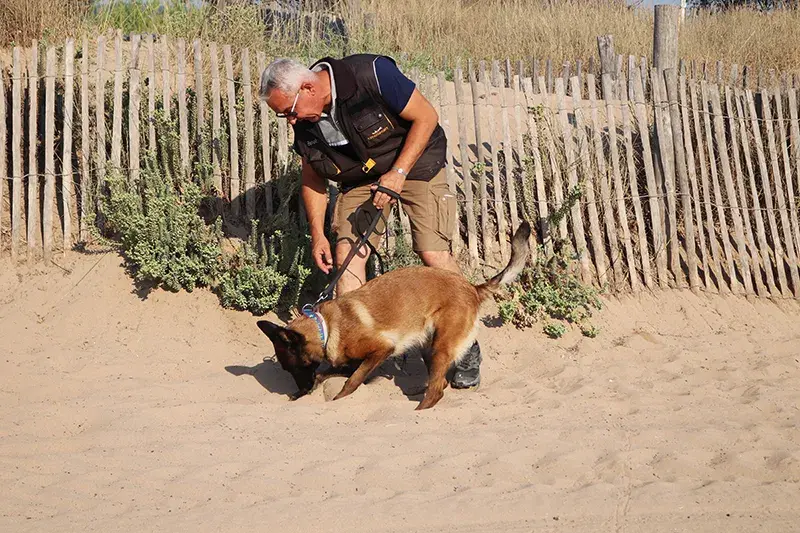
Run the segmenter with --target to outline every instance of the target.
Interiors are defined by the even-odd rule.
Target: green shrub
[[[155,282],[169,290],[176,291],[182,288],[191,291],[197,287],[211,285],[220,272],[222,251],[220,246],[221,228],[220,220],[209,226],[198,214],[203,195],[199,187],[190,181],[182,182],[177,189],[154,164],[147,164],[142,170],[140,183],[132,183],[117,172],[111,172],[108,179],[109,195],[105,197],[103,213],[106,218],[106,229],[116,235],[133,268],[135,280]]]

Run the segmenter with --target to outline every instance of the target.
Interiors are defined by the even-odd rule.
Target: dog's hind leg
[[[351,394],[364,382],[371,372],[387,359],[393,352],[393,348],[389,348],[378,352],[374,352],[362,361],[360,365],[346,381],[342,389],[333,399],[336,400],[343,398]]]
[[[443,397],[444,391],[448,384],[447,373],[454,361],[458,358],[474,339],[474,318],[471,322],[466,316],[462,320],[450,321],[445,328],[438,329],[434,336],[431,359],[428,365],[428,383],[424,398],[416,409],[421,410],[433,407]]]

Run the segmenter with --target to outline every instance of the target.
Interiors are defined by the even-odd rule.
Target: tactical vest
[[[323,58],[313,65],[325,62],[331,66],[336,87],[336,101],[335,120],[350,144],[343,150],[328,146],[315,123],[298,120],[293,126],[295,138],[294,149],[320,176],[340,183],[347,188],[374,181],[390,170],[400,153],[412,123],[404,120],[390,109],[381,96],[374,68],[374,61],[382,56],[368,54],[356,54],[341,59]],[[445,166],[446,154],[446,137],[441,127],[437,124],[421,156],[412,169],[406,169],[409,180],[429,181]]]

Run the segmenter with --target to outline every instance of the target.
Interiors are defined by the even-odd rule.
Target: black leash
[[[369,241],[370,236],[374,233],[379,221],[383,218],[383,213],[378,211],[372,204],[375,193],[380,192],[385,193],[393,199],[399,202],[401,198],[399,194],[392,190],[378,184],[368,201],[357,208],[354,214],[354,223],[356,231],[359,235],[359,240],[351,249],[341,266],[335,273],[328,286],[322,291],[314,304],[306,306],[316,310],[318,305],[332,297],[337,283],[344,273],[354,257],[364,245],[367,245],[375,256],[379,263],[381,273],[384,273],[384,265],[379,253]],[[370,221],[368,229],[362,234],[359,228],[358,223],[362,211],[367,217],[371,215],[369,209],[371,206],[376,212]]]

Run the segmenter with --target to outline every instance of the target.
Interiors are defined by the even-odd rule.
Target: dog
[[[430,358],[426,358],[428,381],[424,397],[416,409],[420,410],[433,407],[442,398],[447,382],[446,375],[451,366],[463,356],[475,340],[480,305],[503,286],[514,281],[523,269],[530,251],[530,224],[523,222],[513,236],[511,260],[501,272],[483,284],[473,285],[460,274],[432,267],[410,267],[392,271],[371,280],[356,290],[321,304],[318,308],[294,319],[285,327],[263,320],[256,323],[273,343],[276,356],[283,369],[291,374],[299,390],[295,399],[311,392],[316,384],[316,369],[325,360],[335,369],[357,360],[361,362],[333,400],[337,400],[352,394],[378,366],[391,356],[399,355],[416,346],[429,346],[432,351]]]

